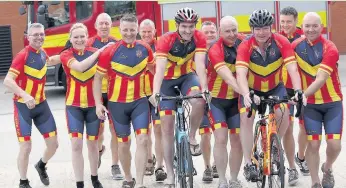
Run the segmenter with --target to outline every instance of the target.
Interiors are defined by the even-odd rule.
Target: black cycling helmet
[[[191,23],[197,23],[199,17],[196,11],[191,8],[185,7],[186,8],[182,8],[177,11],[174,18],[176,23],[180,24],[180,23],[184,22]]]
[[[268,10],[264,9],[259,9],[261,10],[255,10],[251,15],[249,21],[249,26],[252,27],[260,27],[271,26],[273,24],[274,20],[273,16],[272,15]]]

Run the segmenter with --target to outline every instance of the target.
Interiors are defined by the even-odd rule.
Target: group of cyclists
[[[15,56],[4,83],[14,94],[14,120],[20,147],[17,163],[20,175],[20,188],[31,188],[27,176],[28,162],[31,149],[31,134],[32,120],[43,136],[47,147],[42,157],[35,165],[43,185],[50,185],[46,164],[58,149],[57,132],[54,118],[48,106],[44,92],[47,66],[62,63],[67,79],[66,106],[66,117],[72,150],[72,161],[77,188],[84,188],[84,178],[83,137],[85,126],[92,185],[96,188],[103,188],[98,178],[98,172],[106,147],[103,142],[105,121],[108,118],[111,135],[112,171],[113,180],[123,180],[122,188],[144,188],[143,179],[145,175],[155,175],[156,181],[166,181],[165,186],[169,188],[175,187],[174,164],[174,125],[175,101],[156,101],[157,96],[175,96],[175,85],[179,88],[183,95],[195,95],[202,92],[208,94],[202,99],[190,99],[191,106],[189,139],[191,154],[195,156],[203,155],[205,169],[202,181],[211,182],[215,176],[219,178],[218,188],[237,188],[243,186],[238,177],[244,157],[244,176],[248,182],[257,178],[258,173],[251,159],[253,140],[253,126],[255,114],[248,118],[247,113],[251,106],[260,105],[260,97],[276,96],[293,98],[289,105],[279,105],[275,107],[275,117],[280,120],[278,132],[283,141],[283,146],[289,166],[288,170],[288,185],[295,185],[299,178],[296,163],[303,175],[310,175],[312,188],[332,188],[335,183],[332,167],[341,150],[341,141],[343,114],[342,97],[337,64],[339,55],[334,43],[322,36],[323,25],[318,14],[311,11],[304,16],[302,28],[297,27],[298,12],[292,7],[284,7],[280,13],[281,33],[274,33],[272,27],[274,20],[273,14],[264,9],[255,10],[248,20],[253,35],[248,36],[238,33],[238,23],[234,17],[226,16],[221,19],[218,28],[215,23],[209,21],[203,22],[200,30],[195,29],[199,18],[196,11],[190,8],[179,9],[174,16],[177,32],[168,32],[155,41],[156,30],[153,21],[146,19],[139,24],[135,15],[127,14],[120,19],[120,32],[122,39],[118,40],[110,36],[111,18],[107,13],[100,14],[95,22],[96,36],[88,39],[88,29],[81,23],[74,24],[70,30],[68,43],[60,54],[49,57],[42,48],[45,36],[44,27],[38,23],[31,24],[28,29],[29,44]],[[295,143],[293,135],[294,117],[294,99],[303,90],[303,112],[299,120],[298,152],[295,154]],[[323,125],[327,144],[326,161],[320,166],[324,176],[321,181],[318,175],[320,161],[319,152],[322,136]],[[131,126],[135,132],[136,148],[135,158],[136,178],[131,175]],[[211,164],[211,133],[214,133],[213,162]],[[152,151],[152,128],[155,136],[155,156]],[[228,162],[230,169],[230,180],[227,181],[226,174]],[[197,143],[196,136],[197,129],[201,136],[201,142]],[[206,102],[210,103],[210,109],[206,114],[205,109]],[[153,110],[159,105],[159,116]],[[254,91],[254,100],[251,100],[250,91]],[[135,40],[139,32],[142,40]],[[227,149],[228,139],[231,147]]]

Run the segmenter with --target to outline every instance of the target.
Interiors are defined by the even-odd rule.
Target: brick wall
[[[23,40],[24,30],[26,29],[27,19],[26,21],[27,16],[25,15],[19,15],[19,7],[21,6],[21,2],[0,2],[0,10],[1,14],[0,21],[0,25],[11,25],[12,46],[13,50],[12,52],[14,56],[16,54],[23,48],[24,44]]]
[[[346,54],[346,34],[345,36],[346,28],[346,3],[345,1],[335,2],[335,1],[330,4],[331,28],[331,34],[332,40],[336,45],[341,54]]]

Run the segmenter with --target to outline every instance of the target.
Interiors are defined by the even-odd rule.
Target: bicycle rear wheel
[[[258,173],[258,177],[256,182],[257,186],[257,188],[265,188],[266,178],[266,177],[263,173],[263,162],[264,154],[262,150],[262,142],[261,138],[262,138],[261,130],[261,126],[260,124],[256,124],[254,139],[254,154],[253,152],[254,157],[258,162],[259,165],[257,166],[256,164],[256,170]]]
[[[179,145],[179,154],[178,158],[179,168],[179,180],[180,188],[192,188],[193,186],[193,166],[192,157],[190,152],[189,144],[186,137],[185,136],[181,138],[181,142]]]
[[[269,188],[284,188],[285,186],[285,171],[284,160],[283,151],[280,140],[277,134],[272,134],[270,140],[270,165],[271,173],[269,177],[268,178],[269,184]]]

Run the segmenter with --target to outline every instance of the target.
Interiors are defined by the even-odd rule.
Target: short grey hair
[[[141,22],[139,27],[141,28],[141,27],[149,25],[153,27],[155,30],[155,25],[153,21],[149,19],[146,19]]]
[[[34,28],[43,28],[44,30],[44,26],[40,23],[33,23],[29,25],[27,31],[28,34],[32,32],[30,31]]]

